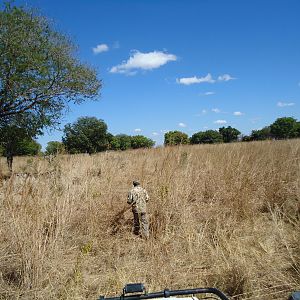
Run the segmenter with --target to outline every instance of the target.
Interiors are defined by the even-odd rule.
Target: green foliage
[[[46,18],[39,15],[30,10],[14,6],[8,3],[0,13],[0,120],[7,125],[11,120],[11,116],[18,114],[29,113],[43,125],[53,125],[60,117],[64,109],[68,108],[68,101],[79,103],[86,99],[95,98],[102,83],[97,79],[95,70],[77,60],[75,47],[69,38],[54,30],[52,25]]]
[[[271,130],[270,126],[267,126],[259,130],[252,130],[251,136],[251,140],[257,141],[262,140],[264,140],[272,138]]]
[[[271,134],[277,139],[285,139],[290,138],[297,137],[298,129],[298,125],[297,120],[292,117],[285,117],[281,118],[277,118],[275,122],[270,125],[271,130]]]
[[[25,139],[19,142],[17,151],[16,155],[31,155],[29,156],[37,155],[41,152],[41,148],[42,148],[40,144],[34,140],[29,138],[25,138]]]
[[[51,141],[47,143],[46,152],[47,155],[54,155],[64,153],[65,149],[64,144],[62,142],[56,141]]]
[[[12,157],[18,155],[36,155],[40,153],[41,149],[41,145],[31,138],[28,134],[24,128],[14,125],[10,125],[12,126],[0,127],[0,139],[1,149],[2,155]]]
[[[208,144],[221,143],[223,142],[223,138],[221,134],[217,131],[213,130],[206,130],[208,131],[200,132],[193,134],[190,140],[190,143],[193,144]]]
[[[164,144],[167,145],[176,145],[185,144],[189,144],[189,138],[187,134],[179,131],[170,131],[166,133],[165,132],[164,139]]]
[[[98,119],[94,117],[80,117],[75,123],[71,124],[67,124],[64,128],[63,144],[68,152],[73,154],[76,153],[90,153],[88,154],[99,152],[108,149],[107,127],[106,123],[102,120]]]
[[[252,141],[252,140],[251,136],[245,135],[242,137],[242,142],[248,142]]]
[[[116,135],[113,140],[113,145],[112,149],[115,150],[123,150],[121,151],[127,150],[131,148],[131,136],[124,134],[118,134],[120,135]]]
[[[154,146],[155,144],[156,143],[152,140],[144,136],[141,135],[131,136],[131,146],[133,149],[142,148],[150,148]]]
[[[240,131],[235,128],[233,128],[230,126],[226,127],[228,128],[223,127],[219,128],[219,132],[222,136],[225,143],[229,143],[235,141],[237,141],[238,137],[241,133]]]

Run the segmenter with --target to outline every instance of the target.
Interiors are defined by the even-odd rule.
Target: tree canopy
[[[45,154],[49,155],[53,155],[60,154],[65,152],[65,148],[63,143],[59,141],[49,141],[47,144],[46,150]]]
[[[166,133],[165,132],[164,139],[164,144],[167,145],[174,145],[189,144],[189,138],[187,134],[180,131],[170,131]]]
[[[105,150],[108,148],[107,125],[104,121],[95,117],[82,117],[72,124],[65,125],[64,130],[64,134],[62,140],[64,145],[66,149],[69,153],[87,153],[91,154]]]
[[[297,121],[295,118],[291,117],[283,117],[275,120],[275,122],[270,125],[270,129],[271,133],[275,138],[280,139],[285,139],[290,138],[297,137],[298,126]]]
[[[225,143],[229,143],[235,141],[237,141],[238,137],[241,133],[240,131],[235,128],[228,126],[227,128],[223,127],[219,128],[219,132],[222,136]]]
[[[200,132],[193,134],[190,140],[190,143],[193,144],[210,144],[219,143],[223,142],[223,138],[221,134],[218,131],[214,130],[206,130],[208,131]]]
[[[21,7],[17,7],[7,3],[0,13],[0,121],[8,123],[11,117],[17,114],[29,113],[40,121],[41,125],[49,125],[58,121],[69,102],[79,103],[88,98],[93,98],[97,96],[101,83],[96,76],[96,71],[79,61],[76,56],[75,46],[68,37],[53,29],[52,24],[44,17],[37,14],[32,10],[28,10]]]

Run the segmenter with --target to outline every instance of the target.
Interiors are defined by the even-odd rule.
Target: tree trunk
[[[13,155],[11,154],[7,154],[7,164],[10,172],[11,174],[13,170],[12,166],[13,168]]]

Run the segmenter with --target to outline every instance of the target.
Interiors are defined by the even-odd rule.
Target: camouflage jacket
[[[146,190],[139,186],[136,186],[131,189],[128,194],[128,198],[127,203],[132,205],[133,210],[135,210],[139,213],[146,213],[146,204],[149,200],[149,196]]]

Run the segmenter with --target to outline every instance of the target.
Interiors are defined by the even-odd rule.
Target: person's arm
[[[133,197],[131,191],[128,193],[127,202],[128,204],[132,204],[133,202]]]

